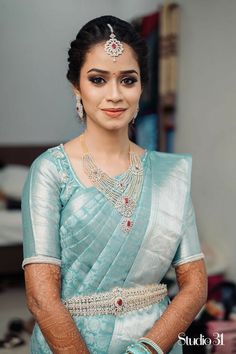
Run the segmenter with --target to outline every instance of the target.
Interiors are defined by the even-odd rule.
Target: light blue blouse
[[[95,186],[87,187],[77,178],[62,144],[46,151],[33,162],[24,188],[22,202],[22,212],[24,236],[24,257],[23,266],[29,263],[49,263],[59,265],[61,269],[62,286],[61,295],[63,300],[77,295],[108,291],[115,287],[132,287],[154,283],[160,283],[171,265],[175,266],[203,258],[199,241],[194,212],[190,194],[192,159],[188,154],[173,154],[147,150],[141,158],[144,170],[144,178],[141,195],[133,217],[134,225],[128,234],[122,231],[120,225],[121,215]],[[166,309],[170,301],[167,295],[160,303],[120,316],[109,315],[72,317],[92,354],[120,354],[125,352],[126,347],[140,337],[144,336]],[[31,354],[47,354],[51,353],[37,323],[31,339]],[[177,342],[168,353],[174,354],[182,353],[181,347]],[[122,177],[124,173],[114,178],[118,179]]]

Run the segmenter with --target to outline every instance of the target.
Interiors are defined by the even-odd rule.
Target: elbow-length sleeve
[[[186,198],[186,202],[184,215],[181,235],[180,242],[174,257],[172,261],[172,266],[175,267],[182,264],[204,258],[204,254],[202,253],[199,239],[194,208],[192,201],[190,189],[191,183],[191,167],[192,163],[191,161],[189,172],[189,190]],[[189,159],[192,161],[192,158]]]
[[[22,202],[23,245],[24,257],[22,266],[31,263],[49,263],[59,265],[61,264],[59,230],[61,205],[60,196],[60,181],[56,165],[48,151],[46,151],[35,160],[31,167],[23,189]]]

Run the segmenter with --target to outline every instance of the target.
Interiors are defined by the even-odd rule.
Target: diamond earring
[[[79,117],[82,123],[83,122],[84,124],[84,111],[83,106],[81,102],[81,98],[79,94],[76,94],[76,109]]]

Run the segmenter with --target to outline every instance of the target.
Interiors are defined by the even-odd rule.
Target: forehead
[[[126,70],[135,70],[140,74],[139,66],[135,54],[133,50],[130,46],[125,43],[122,43],[124,47],[123,53],[117,57],[115,63],[112,57],[105,52],[104,47],[105,41],[104,43],[100,43],[93,46],[90,49],[86,54],[85,61],[81,69],[82,70],[87,71],[92,68],[98,68],[104,70],[109,71],[113,73]]]

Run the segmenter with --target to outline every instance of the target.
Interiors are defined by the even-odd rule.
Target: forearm
[[[196,299],[194,295],[190,290],[186,288],[180,292],[173,300],[166,310],[160,318],[154,325],[150,331],[145,335],[160,346],[164,352],[168,352],[171,346],[175,343],[178,338],[178,333],[185,332],[199,311],[203,304],[197,301],[192,301]]]
[[[89,352],[70,314],[63,304],[60,298],[60,270],[58,266],[47,264],[30,264],[25,267],[25,276],[26,286],[27,302],[28,306],[39,326],[49,346],[54,354],[88,354]]]
[[[177,277],[180,288],[180,290],[163,314],[146,335],[149,338],[158,344],[165,353],[169,350],[178,339],[178,334],[186,331],[186,330],[192,322],[199,311],[206,301],[207,293],[206,277],[205,270],[203,266],[198,269],[193,270],[194,264],[190,264],[177,271]],[[191,277],[191,281],[186,284],[185,279],[187,277]]]
[[[34,316],[49,346],[54,354],[75,354],[79,353],[84,354],[90,353],[89,352],[72,318],[67,310],[61,302],[56,303],[52,304],[51,308],[45,309],[41,311],[35,311]]]

